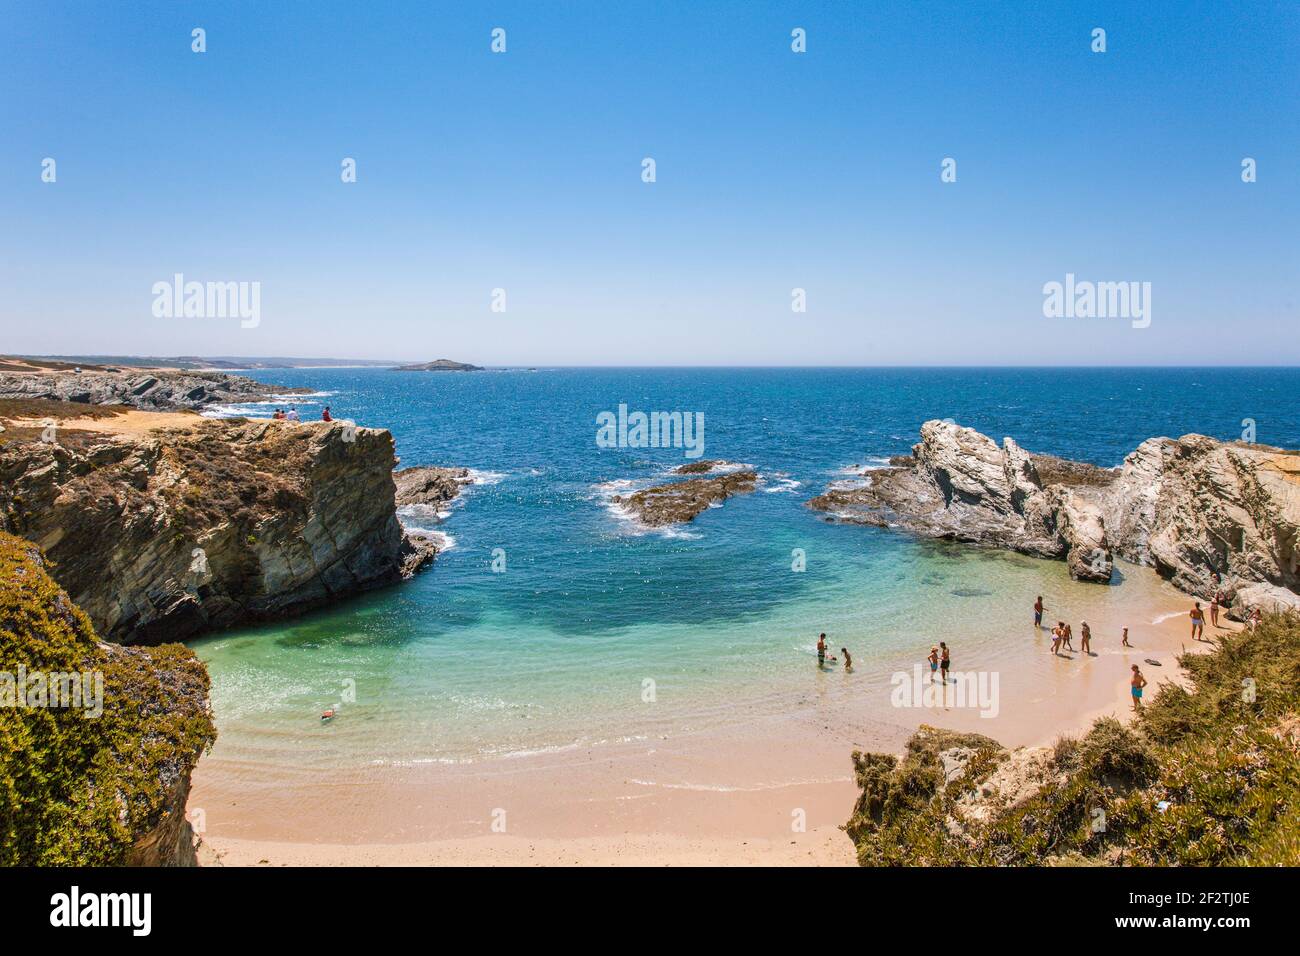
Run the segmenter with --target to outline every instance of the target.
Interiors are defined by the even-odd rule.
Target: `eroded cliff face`
[[[1196,434],[1178,439],[1154,438],[1144,442],[1126,458],[1116,483],[1097,498],[1119,555],[1129,560],[1152,566],[1183,590],[1209,599],[1217,590],[1236,589],[1244,599],[1234,605],[1298,604],[1293,593],[1300,590],[1297,547],[1300,530],[1300,455],[1261,446],[1222,442]]]
[[[864,487],[832,489],[808,503],[842,521],[899,527],[928,536],[979,543],[1067,561],[1076,579],[1104,582],[1111,578],[1112,554],[1154,568],[1184,591],[1208,599],[1221,591],[1233,598],[1233,614],[1299,606],[1300,455],[1262,446],[1226,443],[1200,435],[1145,440],[1116,471],[1027,452],[1007,437],[1000,446],[982,433],[947,422],[927,421],[910,459],[892,459],[893,467],[867,473]]]
[[[0,527],[38,543],[55,563],[54,575],[107,639],[147,644],[184,639],[202,631],[297,613],[340,597],[403,579],[434,556],[431,544],[407,539],[394,513],[394,440],[386,430],[353,428],[344,424],[202,419],[175,415],[188,420],[163,427],[78,430],[75,421],[58,430],[56,442],[17,437],[0,446]]]
[[[902,527],[917,534],[1011,549],[1037,556],[1067,560],[1072,576],[1083,580],[1108,581],[1113,564],[1100,507],[1063,481],[1045,485],[1039,470],[1038,459],[1007,438],[1001,446],[977,431],[948,422],[926,421],[910,462],[868,473],[865,486],[831,490],[809,502],[809,506],[845,522]],[[1056,460],[1042,458],[1046,466]]]

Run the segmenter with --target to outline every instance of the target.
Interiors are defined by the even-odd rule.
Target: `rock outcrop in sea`
[[[74,421],[58,429],[55,442],[17,433],[0,447],[0,528],[38,543],[54,563],[54,577],[90,617],[101,636],[118,642],[148,644],[183,639],[202,631],[283,617],[410,576],[435,555],[433,543],[406,536],[395,514],[394,443],[389,431],[331,423],[292,423],[244,419],[212,420],[195,417],[192,424],[119,433],[77,429]]]
[[[651,527],[659,527],[691,521],[710,506],[736,494],[745,494],[754,491],[759,477],[754,470],[739,470],[704,478],[695,478],[662,484],[626,495],[613,497],[613,501],[625,508],[641,523]],[[693,473],[698,470],[695,465],[717,463],[702,462],[680,467],[678,473]]]
[[[96,405],[120,404],[148,410],[197,409],[208,405],[262,401],[273,395],[305,390],[264,384],[245,377],[220,373],[187,372],[125,368],[114,371],[102,371],[27,373],[0,373],[0,399],[49,399]]]
[[[845,522],[900,527],[922,535],[989,545],[1067,561],[1072,577],[1103,582],[1110,580],[1113,555],[1153,568],[1184,591],[1208,600],[1220,591],[1232,599],[1232,614],[1239,616],[1258,606],[1265,611],[1300,606],[1300,554],[1300,454],[1266,446],[1229,443],[1198,435],[1147,439],[1116,470],[1029,453],[1007,437],[1001,446],[979,432],[949,422],[928,421],[910,459],[891,459],[892,467],[865,473],[863,486],[831,489],[808,504]]]
[[[947,422],[929,421],[921,427],[922,441],[914,447],[912,459],[905,465],[867,472],[862,487],[832,489],[811,500],[808,505],[844,522],[901,527],[921,535],[1006,548],[1041,557],[1065,559],[1074,578],[1106,582],[1111,576],[1112,558],[1099,506],[1079,494],[1075,485],[1066,481],[1045,482],[1032,456],[1007,437],[1001,447],[982,433]]]

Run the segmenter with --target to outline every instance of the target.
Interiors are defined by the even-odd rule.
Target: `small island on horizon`
[[[483,371],[482,367],[443,358],[431,362],[410,364],[395,366],[392,370],[401,371]]]

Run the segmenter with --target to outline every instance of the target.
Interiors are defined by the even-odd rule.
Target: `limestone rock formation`
[[[1300,455],[1264,446],[1227,443],[1193,433],[1178,439],[1158,438],[1148,439],[1126,458],[1116,484],[1098,498],[1118,554],[1128,560],[1151,566],[1183,590],[1205,598],[1251,584],[1274,585],[1293,592],[1300,590],[1297,549],[1300,532]],[[1255,592],[1261,601],[1266,601],[1265,592]]]
[[[1111,575],[1112,555],[1152,567],[1182,590],[1208,600],[1220,591],[1231,600],[1234,617],[1258,607],[1266,611],[1300,604],[1300,453],[1191,435],[1146,440],[1115,470],[1026,452],[1008,437],[1000,446],[981,433],[947,422],[931,421],[922,426],[922,440],[901,465],[866,473],[863,487],[833,488],[808,504],[845,522],[901,527],[922,535],[984,544],[1067,561],[1072,577],[1105,582]]]
[[[1038,556],[1067,560],[1072,575],[1082,580],[1107,581],[1111,576],[1112,560],[1100,508],[1069,484],[1044,484],[1034,457],[1008,437],[1001,446],[977,431],[948,422],[930,421],[924,424],[909,464],[868,472],[865,486],[833,489],[809,502],[809,506],[845,522],[901,527],[921,535],[1007,548]]]
[[[0,528],[37,542],[54,562],[54,577],[90,616],[101,636],[127,644],[181,640],[204,630],[269,619],[300,612],[349,594],[404,579],[434,556],[433,544],[406,537],[395,514],[394,441],[387,430],[348,427],[343,424],[193,419],[193,424],[119,434],[77,429],[74,422],[59,430],[56,442],[16,438],[0,445]]]
[[[30,373],[0,373],[0,399],[50,399],[97,405],[121,404],[149,410],[196,409],[207,405],[261,401],[270,395],[306,390],[267,385],[245,377],[220,373],[185,372],[125,368],[118,371],[101,371]]]

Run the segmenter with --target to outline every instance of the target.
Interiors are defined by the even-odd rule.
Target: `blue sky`
[[[408,359],[453,358],[493,365],[1290,364],[1300,361],[1300,3],[494,3],[6,2],[0,6],[0,352],[39,353],[307,355]],[[1151,327],[1136,330],[1124,319],[1044,318],[1042,286],[1070,273],[1082,279],[1152,283]],[[155,318],[151,286],[179,272],[194,281],[260,281],[262,314],[256,329],[227,318]],[[356,158],[358,182],[340,182],[342,158]],[[1258,182],[1241,182],[1242,157],[1258,161]],[[492,28],[506,29],[507,53],[490,52]],[[792,28],[807,30],[807,53],[790,51]],[[957,159],[957,182],[939,181],[943,158]],[[207,53],[191,52],[192,28],[207,30]],[[807,313],[790,311],[794,287],[807,289]],[[1107,52],[1090,51],[1092,28],[1106,29]],[[57,183],[41,182],[43,158],[57,160]],[[657,182],[641,182],[642,158],[656,159]],[[506,289],[506,313],[490,311],[492,289]]]

